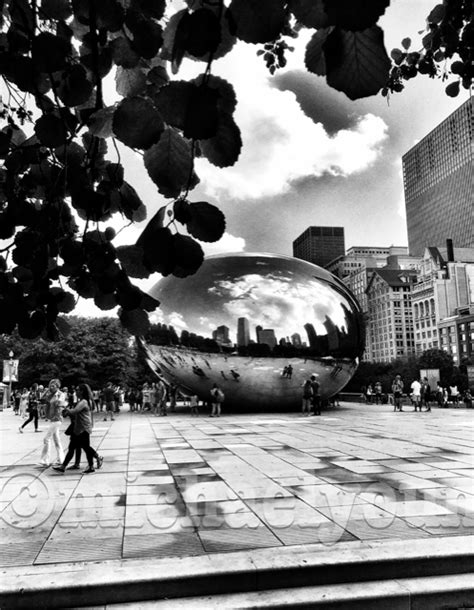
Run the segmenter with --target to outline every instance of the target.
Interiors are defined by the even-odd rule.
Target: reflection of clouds
[[[176,331],[180,330],[187,329],[187,325],[181,313],[175,311],[168,313],[165,315],[162,309],[157,309],[150,317],[150,321],[154,324],[162,323],[168,326],[173,326]]]
[[[344,300],[327,285],[315,280],[299,281],[289,275],[285,276],[270,273],[266,275],[250,274],[241,276],[232,281],[228,280],[217,281],[209,291],[224,299],[223,307],[233,320],[242,317],[248,318],[252,324],[259,324],[274,329],[281,336],[290,335],[295,331],[295,327],[311,321],[318,333],[326,334],[326,329],[323,325],[326,314],[340,328],[345,328],[345,317],[341,304]]]

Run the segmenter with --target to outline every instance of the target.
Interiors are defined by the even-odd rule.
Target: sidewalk
[[[170,414],[167,418],[124,412],[113,422],[102,422],[98,416],[91,443],[104,458],[103,468],[88,476],[73,470],[63,474],[37,467],[43,437],[28,426],[22,435],[17,432],[21,420],[8,410],[0,413],[1,446],[1,485],[0,563],[4,577],[30,571],[28,565],[54,569],[57,563],[198,556],[224,552],[314,545],[326,552],[351,542],[412,541],[474,534],[474,412],[465,409],[394,413],[389,406],[345,404],[318,417],[301,418],[298,414],[259,414],[225,415],[219,419],[193,418],[187,413]]]

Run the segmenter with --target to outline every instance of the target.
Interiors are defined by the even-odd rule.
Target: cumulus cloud
[[[204,188],[210,196],[217,196],[227,193],[235,199],[258,198],[280,194],[289,190],[293,182],[306,176],[320,176],[326,173],[345,176],[362,171],[371,165],[377,158],[387,137],[387,126],[382,119],[370,113],[352,120],[352,124],[332,135],[328,134],[322,123],[316,123],[303,113],[294,93],[290,91],[282,91],[273,87],[264,63],[255,58],[255,47],[242,44],[238,51],[240,59],[237,63],[232,53],[216,63],[216,73],[233,83],[236,90],[238,102],[235,117],[242,133],[243,146],[240,158],[234,167],[217,170],[204,159],[198,159],[196,166]]]

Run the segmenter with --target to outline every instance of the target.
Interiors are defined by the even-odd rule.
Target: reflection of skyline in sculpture
[[[352,374],[362,353],[363,331],[360,309],[353,296],[338,279],[311,263],[288,257],[254,254],[208,257],[195,275],[183,279],[168,277],[159,282],[150,293],[162,303],[146,342],[163,372],[171,381],[198,393],[207,392],[210,381],[225,384],[226,401],[260,402],[271,386],[279,387],[278,402],[293,401],[299,396],[304,375],[316,374],[322,385],[322,395],[329,395],[339,390]],[[281,371],[290,365],[293,370],[291,377],[281,377]],[[267,389],[256,390],[255,383],[263,384]],[[281,387],[281,379],[285,379],[285,385]]]
[[[242,353],[270,353],[284,357],[298,351],[305,357],[321,357],[345,354],[350,357],[359,357],[361,353],[360,335],[362,331],[360,312],[355,301],[347,298],[347,290],[334,276],[308,263],[301,262],[326,275],[323,282],[316,275],[303,277],[293,269],[287,268],[280,269],[270,266],[263,256],[261,273],[239,273],[233,279],[229,274],[217,273],[204,285],[193,285],[189,291],[193,298],[189,300],[182,295],[178,300],[181,311],[170,310],[165,299],[158,297],[162,304],[158,314],[162,319],[159,333],[164,344],[180,344],[201,349],[204,344],[214,352],[236,350]],[[253,312],[252,317],[229,315],[229,313]],[[176,330],[173,324],[166,324],[168,320],[176,322],[181,329]],[[215,307],[211,310],[208,303],[214,303]],[[236,256],[241,264],[246,261]],[[201,307],[193,307],[197,302]],[[169,331],[170,337],[164,337]],[[160,282],[157,288],[164,284]]]

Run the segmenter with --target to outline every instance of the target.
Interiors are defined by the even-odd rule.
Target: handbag
[[[64,432],[65,435],[70,436],[72,435],[73,429],[73,425],[71,422]]]

